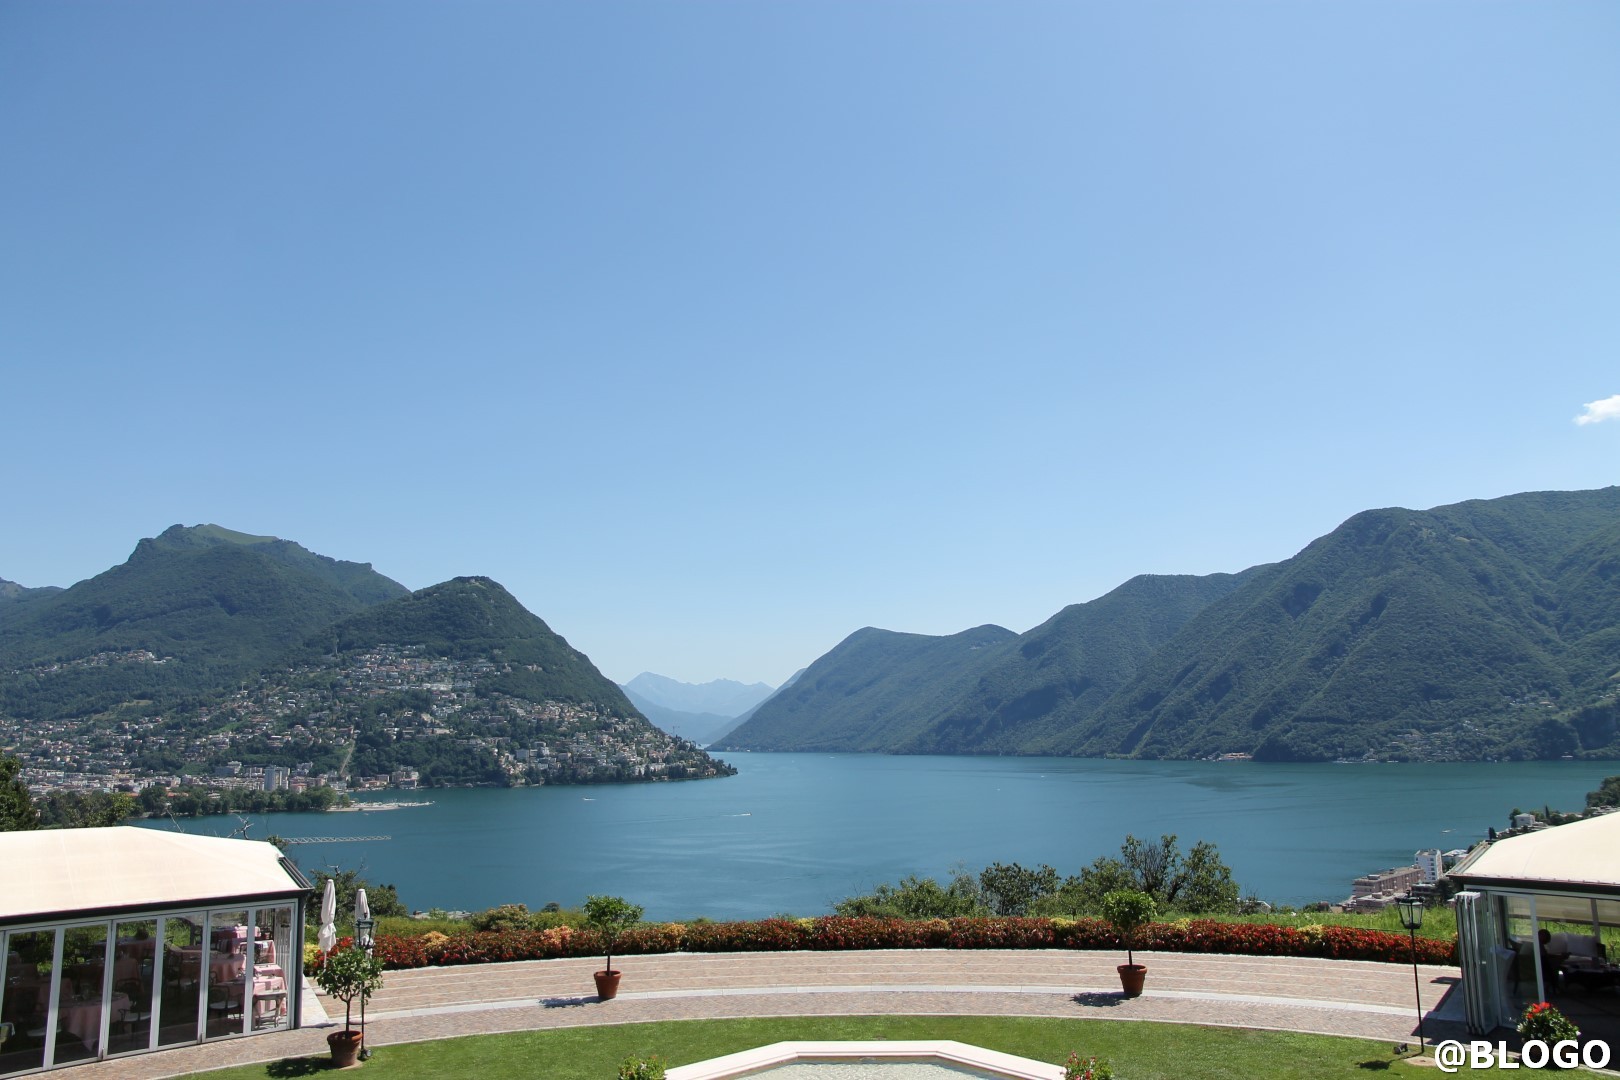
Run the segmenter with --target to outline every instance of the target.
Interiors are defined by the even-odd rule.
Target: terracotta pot
[[[355,1065],[361,1042],[361,1032],[352,1030],[329,1032],[327,1039],[335,1068],[345,1068]]]
[[[1140,996],[1143,990],[1147,968],[1143,965],[1128,964],[1117,966],[1124,997],[1131,998]]]
[[[593,973],[599,999],[604,1001],[613,999],[617,994],[622,973],[618,971],[598,971]]]

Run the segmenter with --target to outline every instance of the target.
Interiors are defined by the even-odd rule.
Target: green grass
[[[1124,1021],[1012,1017],[800,1017],[668,1022],[513,1033],[378,1047],[365,1069],[370,1080],[428,1080],[446,1076],[475,1076],[482,1080],[543,1077],[547,1080],[611,1080],[626,1056],[658,1054],[675,1066],[783,1040],[952,1039],[1047,1062],[1060,1063],[1072,1050],[1109,1058],[1124,1080],[1309,1080],[1364,1077],[1371,1073],[1435,1080],[1435,1069],[1409,1065],[1395,1056],[1391,1044],[1316,1035]],[[197,1074],[215,1080],[304,1076],[327,1069],[324,1055]],[[1560,1074],[1572,1078],[1594,1078],[1597,1074],[1576,1070]]]
[[[1374,913],[1344,914],[1320,912],[1289,914],[1274,913],[1247,915],[1189,916],[1193,918],[1210,918],[1223,922],[1276,925],[1298,927],[1312,924],[1349,926],[1362,929],[1384,931],[1404,935],[1409,933],[1402,927],[1398,910],[1392,907]],[[1449,940],[1457,935],[1455,915],[1452,909],[1430,907],[1425,910],[1422,927],[1418,930],[1418,936]]]

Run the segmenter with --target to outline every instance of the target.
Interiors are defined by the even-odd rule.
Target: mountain
[[[690,714],[711,714],[722,717],[736,717],[757,705],[773,693],[773,688],[763,683],[745,684],[729,679],[714,680],[701,684],[690,684],[652,673],[643,672],[622,686],[625,690],[658,707]]]
[[[1063,752],[1190,758],[1236,751],[1271,760],[1328,760],[1347,757],[1465,759],[1617,753],[1613,682],[1620,665],[1620,487],[1595,491],[1531,493],[1417,511],[1395,508],[1361,512],[1287,561],[1202,611],[1087,723],[1053,745]]]
[[[307,663],[329,654],[350,655],[374,650],[383,645],[415,646],[426,654],[458,661],[482,660],[501,666],[497,676],[479,683],[480,688],[533,701],[551,700],[600,706],[623,717],[637,714],[621,689],[597,670],[590,660],[522,606],[504,587],[490,578],[473,576],[456,578],[415,592],[348,617],[310,637],[302,654]]]
[[[932,720],[926,733],[901,747],[905,753],[1051,753],[1063,747],[1070,731],[1087,720],[1113,693],[1135,676],[1139,667],[1199,612],[1270,568],[1258,567],[1239,574],[1138,576],[1091,602],[1071,605],[999,650],[979,667],[977,681]]]
[[[1094,601],[1068,606],[1046,622],[1021,635],[990,625],[948,637],[901,634],[869,628],[857,632],[809,668],[792,693],[778,694],[720,742],[724,747],[753,749],[882,750],[905,753],[1046,753],[1136,673],[1137,666],[1213,600],[1225,596],[1261,569],[1239,575],[1139,576]]]
[[[54,586],[31,588],[0,578],[0,609],[9,604],[18,604],[36,600],[59,593],[64,590]]]
[[[285,540],[208,526],[175,527],[139,543],[126,563],[65,590],[7,590],[0,609],[0,736],[31,768],[78,774],[74,782],[132,786],[162,775],[241,775],[279,765],[314,783],[496,785],[678,779],[729,774],[732,770],[689,743],[655,728],[593,664],[489,577],[461,577],[413,593],[363,564],[328,559]]]
[[[709,745],[738,725],[738,718],[711,713],[690,713],[664,707],[644,698],[632,690],[624,687],[626,696],[634,706],[658,728],[690,740],[700,745]]]
[[[354,731],[353,773],[376,776],[416,768],[427,785],[585,782],[726,775],[730,768],[648,722],[616,685],[498,583],[486,577],[459,577],[354,614],[315,634],[287,660],[288,670],[261,681],[261,698],[304,701],[302,707],[283,714],[282,725],[314,724],[363,690],[360,702],[342,709]]]
[[[811,665],[798,680],[761,705],[748,720],[720,741],[723,748],[799,751],[896,750],[921,737],[934,717],[972,687],[978,672],[1000,655],[1000,646],[1017,638],[1011,630],[988,624],[946,637],[901,633],[869,627],[856,631]]]
[[[762,701],[735,718],[732,725],[733,730],[749,720],[763,707],[769,702],[796,684],[808,669],[800,668],[787,679],[770,695]]]
[[[375,572],[369,565],[329,559],[289,541],[234,532],[213,525],[175,526],[154,538],[141,539],[127,562],[67,589],[0,607],[0,670],[12,674],[0,684],[0,714],[45,719],[89,715],[131,700],[171,700],[177,695],[211,691],[261,667],[320,628],[370,605],[408,593],[403,586]]]
[[[1361,512],[1284,562],[1206,578],[1142,576],[1087,604],[1074,605],[1021,636],[990,627],[947,638],[860,630],[810,666],[793,692],[781,691],[718,744],[719,748],[883,751],[913,753],[1041,753],[1182,759],[1246,753],[1262,760],[1461,760],[1620,756],[1620,487],[1593,491],[1529,493],[1417,511],[1397,508]]]

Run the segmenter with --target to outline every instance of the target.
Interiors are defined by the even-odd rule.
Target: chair
[[[208,1007],[211,1018],[224,1019],[241,1016],[243,1011],[243,986],[239,983],[228,983],[211,988]]]
[[[125,994],[129,998],[130,1004],[120,1021],[127,1033],[134,1034],[138,1032],[141,1026],[151,1020],[150,1001],[146,987],[139,979],[126,979],[117,984],[115,991]]]

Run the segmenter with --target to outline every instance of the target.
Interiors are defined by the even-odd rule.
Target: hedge
[[[919,920],[830,916],[813,919],[770,919],[742,922],[690,924],[643,924],[621,935],[615,947],[615,956],[662,953],[900,949],[914,948],[1119,950],[1125,946],[1107,922],[1093,918],[964,918]],[[1146,951],[1315,957],[1409,963],[1413,960],[1411,939],[1400,934],[1332,925],[1282,926],[1193,919],[1144,925],[1138,932],[1133,947]],[[375,952],[389,970],[602,955],[601,943],[592,931],[563,926],[554,929],[377,936]],[[1427,964],[1455,964],[1455,941],[1417,938],[1417,960]]]

